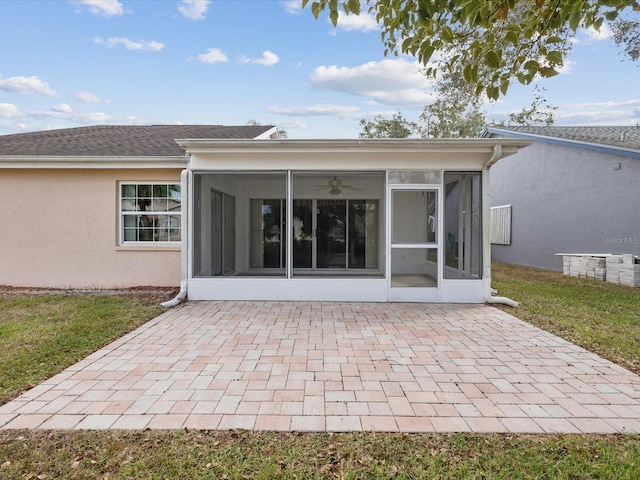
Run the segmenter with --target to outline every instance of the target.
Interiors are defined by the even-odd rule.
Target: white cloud
[[[632,100],[576,103],[560,105],[556,113],[556,123],[562,125],[577,125],[587,126],[592,125],[596,126],[611,125],[637,125],[640,121],[640,99],[630,99]]]
[[[613,33],[611,29],[607,23],[603,23],[598,31],[592,27],[586,28],[585,34],[591,39],[597,41],[606,40],[612,37]]]
[[[277,123],[277,127],[280,129],[290,130],[293,129],[307,129],[309,125],[300,119],[289,119]]]
[[[378,62],[370,62],[356,67],[320,66],[311,74],[310,83],[314,88],[337,91],[370,98],[381,104],[391,105],[395,107],[410,107],[421,108],[434,101],[435,97],[432,91],[433,81],[429,79],[421,72],[422,66],[417,62],[404,59],[388,59]]]
[[[38,94],[50,97],[56,97],[57,93],[45,82],[41,80],[38,76],[31,76],[27,77],[23,76],[16,76],[5,79],[0,79],[0,90],[3,90],[16,93],[27,94]]]
[[[156,41],[134,41],[124,37],[112,37],[105,39],[98,37],[94,37],[93,42],[97,44],[104,45],[109,48],[114,48],[118,45],[123,45],[126,50],[142,50],[159,51],[164,48],[164,44]]]
[[[204,20],[209,7],[212,0],[181,0],[177,8],[180,13],[185,17],[192,20]]]
[[[103,103],[111,103],[110,100],[103,99],[97,95],[90,92],[82,91],[84,92],[78,92],[75,97],[76,100],[82,103],[90,104]]]
[[[59,119],[66,120],[83,124],[101,124],[110,122],[113,118],[109,115],[101,112],[77,113],[73,112],[71,108],[66,104],[61,104],[51,108],[50,110],[43,110],[29,112],[31,116],[37,118]]]
[[[352,14],[348,15],[343,12],[339,12],[337,28],[347,31],[357,31],[368,32],[380,30],[380,27],[376,21],[375,17],[372,13],[363,12],[359,15]]]
[[[286,12],[292,14],[300,14],[302,11],[302,2],[299,0],[289,0],[285,1],[280,2],[283,6]]]
[[[18,118],[22,117],[22,114],[17,106],[13,104],[9,103],[0,103],[0,118],[7,118],[11,119]]]
[[[69,0],[71,4],[81,7],[87,7],[92,14],[104,16],[106,17],[119,16],[125,12],[122,3],[118,0]]]
[[[269,67],[273,66],[279,62],[279,56],[272,52],[267,50],[268,51],[264,51],[262,57],[255,59],[251,59],[244,56],[241,60],[242,63],[251,63]]]
[[[68,114],[72,112],[72,108],[67,104],[66,103],[62,103],[53,107],[52,106],[52,111],[63,114]]]
[[[346,119],[357,119],[361,117],[361,110],[357,107],[351,106],[324,104],[317,104],[313,105],[301,106],[277,107],[275,106],[267,107],[267,111],[271,113],[290,116],[333,116]]]
[[[205,54],[201,54],[197,56],[197,60],[203,63],[213,64],[221,62],[228,62],[228,57],[224,52],[217,48],[209,48]]]

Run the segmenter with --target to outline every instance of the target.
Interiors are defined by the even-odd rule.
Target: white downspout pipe
[[[188,257],[188,218],[189,214],[188,201],[188,170],[184,169],[181,173],[181,258],[181,272],[180,289],[177,295],[171,300],[161,303],[162,306],[168,308],[176,306],[182,302],[187,296]]]
[[[494,292],[491,287],[491,262],[490,209],[490,182],[489,173],[490,167],[498,161],[503,155],[502,145],[498,144],[494,146],[492,155],[487,162],[483,165],[482,176],[482,183],[483,247],[483,284],[485,300],[488,303],[493,303],[504,304],[515,307],[519,306],[519,303],[506,297],[502,297],[493,295]]]

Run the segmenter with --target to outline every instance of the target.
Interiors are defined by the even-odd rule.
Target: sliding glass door
[[[293,261],[294,269],[325,271],[378,269],[378,200],[326,199],[296,199],[293,203]]]
[[[226,194],[212,189],[211,192],[211,212],[212,218],[211,245],[211,275],[215,276],[231,274],[235,269],[235,197]]]

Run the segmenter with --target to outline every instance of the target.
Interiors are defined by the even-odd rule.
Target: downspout
[[[483,241],[483,283],[485,300],[487,303],[504,304],[514,307],[519,306],[519,303],[509,298],[493,295],[494,292],[491,287],[491,262],[490,213],[490,182],[489,173],[490,167],[498,161],[502,157],[503,153],[502,145],[498,144],[494,146],[492,155],[487,162],[483,165],[482,176]]]
[[[177,295],[171,300],[161,303],[162,306],[168,308],[176,306],[182,302],[187,296],[188,257],[188,219],[189,215],[188,200],[188,170],[184,169],[181,173],[181,257],[181,272],[180,289]]]

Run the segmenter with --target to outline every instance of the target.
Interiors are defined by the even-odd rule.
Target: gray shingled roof
[[[234,126],[210,125],[169,125],[129,126],[103,125],[14,134],[0,136],[0,156],[22,155],[33,156],[95,156],[99,157],[122,156],[183,156],[185,151],[176,144],[175,139],[254,139],[274,127],[258,125]]]
[[[581,142],[600,145],[640,150],[640,126],[512,126],[510,127],[491,127],[486,130],[490,133],[497,134],[500,132],[514,132],[516,136],[521,137],[532,135],[551,138]]]

